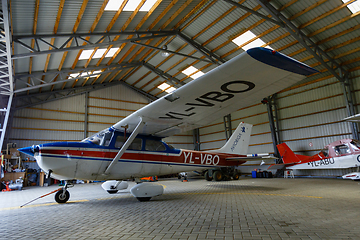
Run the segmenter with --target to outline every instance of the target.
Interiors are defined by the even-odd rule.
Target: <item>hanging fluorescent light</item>
[[[164,51],[161,52],[161,56],[163,57],[167,57],[171,54],[170,53],[166,51],[167,49],[167,45],[165,45],[161,48],[165,50]]]

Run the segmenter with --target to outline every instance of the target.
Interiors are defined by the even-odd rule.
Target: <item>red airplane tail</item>
[[[300,162],[306,158],[308,158],[307,156],[296,154],[288,147],[286,143],[282,143],[282,144],[277,145],[277,148],[281,157],[282,157],[283,163],[286,164],[296,163]]]

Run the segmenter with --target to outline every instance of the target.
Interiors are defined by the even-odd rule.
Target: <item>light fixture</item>
[[[163,51],[161,52],[161,56],[163,57],[167,57],[171,54],[165,50],[168,50],[167,49],[167,45],[163,45],[162,49],[165,51]]]

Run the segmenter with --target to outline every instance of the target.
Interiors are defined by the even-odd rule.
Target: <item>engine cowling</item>
[[[128,183],[126,181],[122,181],[110,180],[105,182],[101,185],[103,189],[107,191],[109,194],[113,194],[118,192],[118,190],[123,190],[128,188]]]
[[[148,201],[153,197],[158,196],[163,194],[164,190],[163,186],[158,184],[146,182],[142,183],[140,183],[131,188],[130,192],[131,192],[134,197],[135,197],[140,201]]]

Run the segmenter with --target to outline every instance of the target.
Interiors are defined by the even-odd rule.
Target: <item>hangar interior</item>
[[[264,102],[256,102],[226,116],[220,116],[214,123],[189,132],[163,139],[177,148],[208,150],[220,148],[240,121],[253,124],[249,153],[275,153],[274,145],[285,141],[296,153],[308,155],[316,154],[326,145],[338,139],[347,138],[358,139],[358,126],[354,123],[345,122],[343,118],[359,113],[360,69],[360,17],[360,0],[302,0],[243,0],[239,1],[225,0],[139,0],[135,1],[91,0],[66,1],[62,0],[22,0],[12,1],[2,0],[1,63],[1,139],[2,149],[15,142],[17,148],[46,142],[67,141],[78,141],[108,127],[153,101],[188,83],[250,48],[259,46],[273,49],[308,65],[319,71],[298,83],[271,96],[264,96]],[[338,176],[345,172],[319,171],[315,175]]]

